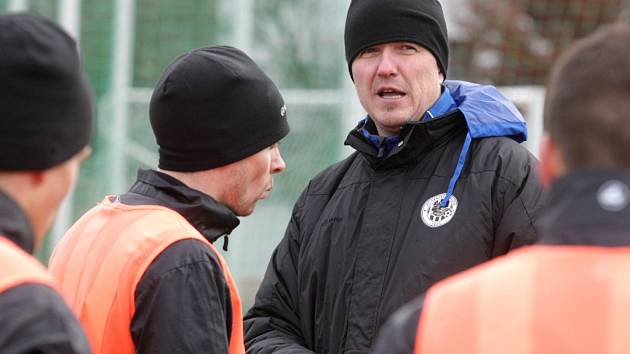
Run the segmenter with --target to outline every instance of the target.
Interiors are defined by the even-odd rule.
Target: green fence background
[[[83,166],[76,190],[64,205],[57,222],[39,256],[45,263],[54,244],[69,225],[106,195],[124,192],[134,179],[137,168],[153,168],[157,161],[156,146],[148,124],[148,100],[153,86],[167,63],[180,54],[194,48],[215,44],[232,44],[248,52],[278,84],[286,99],[292,132],[280,145],[287,164],[286,172],[276,177],[275,189],[270,198],[260,203],[254,215],[244,219],[230,239],[230,250],[226,254],[242,294],[245,310],[249,307],[273,249],[283,234],[294,202],[311,177],[323,168],[345,156],[350,150],[342,145],[346,133],[363,115],[347,72],[343,49],[343,26],[349,1],[330,0],[181,0],[0,0],[0,12],[27,10],[55,20],[68,28],[79,40],[83,61],[98,98],[98,130],[93,142],[93,155]],[[539,135],[542,89],[550,65],[560,50],[572,40],[589,33],[602,24],[627,17],[629,5],[623,0],[443,0],[449,25],[451,53],[449,77],[499,85],[525,112],[536,140]]]

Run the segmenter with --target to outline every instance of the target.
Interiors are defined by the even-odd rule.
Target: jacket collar
[[[140,169],[138,173],[137,180],[127,193],[118,197],[121,203],[135,205],[141,204],[160,205],[172,209],[181,215],[207,239],[211,242],[215,242],[219,237],[230,234],[241,222],[227,206],[218,202],[211,197],[197,190],[190,188],[175,178],[157,171]]]
[[[375,130],[371,117],[368,116],[366,122],[362,121],[349,134],[344,144],[354,148],[362,154],[374,169],[384,169],[403,166],[416,160],[427,151],[448,141],[458,135],[466,131],[466,123],[462,114],[458,109],[447,114],[428,121],[421,121],[408,123],[401,128],[400,140],[388,155],[384,158],[378,156],[378,150],[364,135],[361,131],[363,128]]]
[[[34,251],[34,233],[31,225],[26,215],[16,202],[6,194],[0,191],[0,236],[7,238],[13,242],[28,253],[32,254]]]
[[[593,169],[574,172],[567,175],[554,182],[547,197],[547,206],[539,220],[538,228],[542,236],[539,243],[546,244],[609,246],[630,246],[630,179],[630,170],[602,169]]]
[[[373,121],[371,118],[367,117],[363,120],[363,127],[359,131],[378,149],[377,158],[383,158],[389,155],[389,154],[400,141],[400,136],[379,136]],[[457,108],[456,103],[451,94],[450,89],[443,85],[442,88],[442,93],[438,99],[424,114],[420,121],[427,121],[446,114]]]

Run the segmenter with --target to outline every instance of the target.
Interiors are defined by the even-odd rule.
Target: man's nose
[[[380,59],[378,65],[377,71],[377,75],[387,77],[397,74],[397,66],[395,57],[393,53],[387,48],[383,50],[383,51],[379,59]]]
[[[279,150],[279,147],[276,145],[273,149],[272,153],[273,153],[272,157],[271,166],[271,174],[283,172],[285,170],[286,166],[285,162],[282,157]]]

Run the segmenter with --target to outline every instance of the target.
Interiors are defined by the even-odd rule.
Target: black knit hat
[[[375,45],[391,42],[406,41],[419,44],[431,52],[436,59],[442,73],[446,76],[448,64],[448,38],[446,25],[441,5],[438,0],[352,0],[347,15],[345,30],[345,42],[346,60],[352,77],[351,64],[360,51]]]
[[[238,161],[274,144],[288,134],[289,130],[283,98],[275,84],[245,53],[235,48],[224,46],[215,46],[197,49],[179,57],[166,68],[153,93],[150,104],[150,120],[159,148],[159,168],[174,171],[197,171],[210,169]]]
[[[44,170],[64,162],[82,150],[89,142],[94,124],[94,118],[92,94],[82,71],[78,51],[75,41],[56,25],[45,19],[25,14],[0,15],[0,170]]]

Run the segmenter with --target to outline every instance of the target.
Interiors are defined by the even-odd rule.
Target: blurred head
[[[544,118],[545,135],[541,147],[541,171],[543,182],[548,184],[554,179],[574,170],[586,168],[630,168],[630,154],[626,151],[630,143],[630,59],[630,25],[618,24],[607,27],[576,42],[564,52],[554,66],[547,89]]]
[[[265,197],[273,185],[272,174],[283,171],[285,167],[277,144],[289,131],[284,101],[277,87],[261,69],[243,52],[235,48],[223,46],[214,46],[197,49],[181,56],[167,67],[154,90],[150,105],[151,124],[159,147],[159,168],[191,187],[199,190],[230,207],[238,215],[248,215],[253,211],[256,201]]]
[[[92,93],[82,71],[76,42],[60,28],[48,20],[24,14],[0,15],[0,47],[2,51],[0,58],[0,104],[2,111],[0,122],[0,188],[15,200],[24,209],[40,242],[50,225],[62,200],[74,184],[79,164],[89,153],[88,145],[94,124]]]
[[[362,105],[374,121],[380,135],[397,135],[402,125],[419,119],[441,95],[441,84],[445,77],[448,61],[448,40],[445,20],[440,3],[436,0],[419,1],[415,0],[353,0],[348,11],[345,30],[346,59]]]
[[[76,154],[63,162],[47,169],[39,170],[9,171],[0,171],[0,189],[17,202],[26,214],[33,229],[35,238],[35,246],[39,247],[46,233],[53,223],[59,207],[68,193],[73,189],[78,176],[80,164],[90,155],[91,149],[86,146]]]

